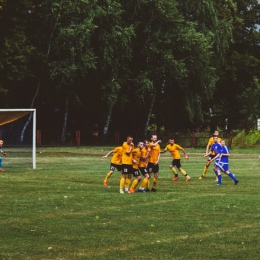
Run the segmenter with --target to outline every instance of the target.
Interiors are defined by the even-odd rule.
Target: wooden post
[[[37,130],[37,138],[36,136],[37,142],[37,146],[41,146],[41,130]]]
[[[191,134],[191,140],[192,148],[195,148],[196,146],[195,134],[193,131]]]
[[[76,132],[76,142],[77,146],[80,146],[80,132],[78,129]]]
[[[232,143],[232,132],[231,130],[228,134],[228,145],[229,149],[231,149]]]

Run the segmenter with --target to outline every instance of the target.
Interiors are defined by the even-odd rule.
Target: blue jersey
[[[229,150],[227,146],[221,146],[220,153],[223,154],[230,154]],[[220,161],[224,163],[228,163],[229,159],[228,161],[228,156],[223,155],[222,154],[221,159]]]
[[[211,152],[215,152],[214,153],[216,156],[219,152],[220,154],[221,147],[223,147],[219,144],[221,143],[214,143],[211,147]]]

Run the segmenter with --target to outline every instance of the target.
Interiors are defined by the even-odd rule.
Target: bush
[[[232,146],[238,148],[250,148],[258,146],[260,146],[260,132],[258,131],[254,131],[252,130],[248,133],[244,132],[246,131],[244,129],[242,132],[237,134],[233,139],[232,142]]]

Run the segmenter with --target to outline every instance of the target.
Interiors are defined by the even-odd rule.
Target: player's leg
[[[231,173],[228,168],[228,164],[225,164],[224,167],[225,173],[233,180],[235,185],[237,185],[239,181],[238,181],[234,175],[234,174]]]
[[[211,157],[209,157],[203,170],[203,172],[201,176],[198,178],[201,180],[205,178],[206,176],[207,171],[211,163]]]
[[[122,193],[124,193],[124,190],[125,182],[127,174],[122,173],[122,178],[120,180],[120,188],[119,192]]]
[[[153,166],[153,170],[154,174],[153,182],[151,191],[154,192],[156,192],[156,186],[159,174],[159,165],[157,164]]]
[[[115,165],[111,163],[110,166],[110,170],[107,174],[103,182],[103,185],[106,186],[108,185],[107,181],[108,183],[108,180],[113,173],[115,169]]]
[[[174,178],[171,180],[176,181],[177,181],[179,177],[178,178],[178,174],[175,168],[175,165],[174,160],[173,160],[170,165],[170,168],[174,175]]]
[[[0,172],[4,172],[4,169],[2,167],[2,157],[0,157]]]
[[[144,177],[144,178],[138,190],[140,192],[145,192],[146,187],[147,187],[150,176],[148,173],[147,169],[143,167],[141,168],[140,169],[141,173]]]
[[[130,190],[129,189],[128,193],[134,193],[136,192],[136,188],[138,184],[141,180],[141,175],[138,169],[134,169],[134,173],[133,174],[135,178],[135,179],[132,184]]]

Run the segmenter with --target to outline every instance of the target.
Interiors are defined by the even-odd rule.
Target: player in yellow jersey
[[[120,180],[120,188],[119,192],[121,193],[128,192],[128,190],[133,172],[133,166],[132,168],[133,163],[132,159],[132,152],[134,148],[133,139],[133,137],[132,136],[128,136],[126,142],[123,143],[122,148],[122,177]],[[123,189],[125,186],[125,192]]]
[[[135,178],[135,179],[132,184],[130,190],[129,189],[128,193],[135,193],[136,191],[136,187],[141,180],[141,175],[139,169],[139,165],[141,157],[141,151],[143,147],[144,143],[143,142],[139,142],[136,148],[132,150],[133,162],[133,174]]]
[[[158,140],[157,142],[157,135],[152,135],[150,145],[149,143],[149,148],[151,149],[149,157],[148,168],[148,173],[150,176],[151,179],[151,174],[154,173],[153,183],[151,191],[154,192],[156,192],[156,185],[159,173],[159,169],[160,153],[161,152],[160,147],[161,140]]]
[[[181,157],[179,151],[180,150],[182,151],[184,155],[186,160],[188,160],[188,156],[185,150],[179,145],[174,143],[174,139],[169,139],[169,143],[161,153],[165,153],[168,149],[171,154],[173,158],[173,160],[171,164],[170,163],[170,168],[174,175],[173,181],[177,181],[179,177],[177,172],[174,167],[176,166],[176,167],[186,178],[186,182],[190,181],[190,176],[182,169],[180,161]]]
[[[139,165],[139,169],[142,175],[145,177],[142,182],[138,191],[140,192],[144,192],[149,191],[148,185],[150,178],[150,176],[147,169],[149,159],[149,155],[151,150],[149,146],[149,141],[147,140],[144,141],[144,146],[141,151],[141,157]]]
[[[207,145],[206,150],[204,157],[205,157],[206,154],[209,154],[210,149],[213,144],[214,144],[214,137],[218,137],[217,143],[218,141],[218,144],[221,140],[221,138],[219,138],[219,132],[217,130],[213,133],[213,137],[210,138]],[[209,166],[210,166],[212,160],[215,156],[215,153],[214,152],[209,155],[211,156],[209,156],[205,166],[202,174],[199,178],[201,180],[205,178],[206,176],[207,171]]]
[[[103,182],[104,186],[108,186],[107,185],[108,180],[115,170],[116,169],[121,172],[122,175],[121,169],[122,171],[122,147],[117,147],[107,153],[106,155],[102,157],[104,159],[108,157],[109,155],[113,153],[113,155],[111,159],[110,167],[110,171],[107,174]]]

